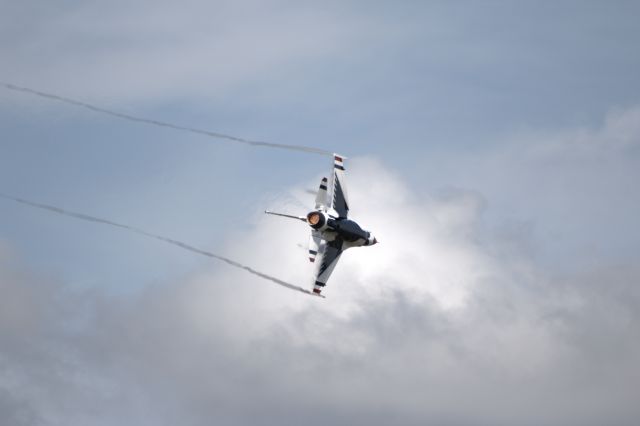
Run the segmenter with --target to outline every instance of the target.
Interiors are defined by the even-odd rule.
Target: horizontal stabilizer
[[[312,230],[309,240],[308,249],[310,262],[314,262],[320,248],[321,240],[322,242],[322,237],[321,232],[316,230]]]
[[[320,210],[327,211],[327,201],[328,179],[325,177],[323,177],[320,184],[316,195],[315,206],[315,210]]]

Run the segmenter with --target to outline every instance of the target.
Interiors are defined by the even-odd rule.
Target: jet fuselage
[[[307,222],[313,229],[337,234],[341,239],[356,246],[369,245],[377,244],[377,239],[369,232],[360,227],[357,222],[347,218],[337,218],[320,211],[312,211],[307,216]]]

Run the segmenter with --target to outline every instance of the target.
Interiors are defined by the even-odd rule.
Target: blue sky
[[[391,2],[190,1],[182,3],[137,1],[4,3],[0,17],[0,81],[62,95],[133,115],[270,142],[312,146],[348,155],[353,192],[367,195],[353,211],[373,226],[382,243],[375,254],[357,253],[338,267],[327,305],[319,307],[203,258],[125,232],[60,217],[5,201],[0,202],[0,271],[5,301],[23,287],[27,306],[50,297],[57,309],[51,321],[56,349],[32,334],[47,364],[76,353],[79,368],[95,381],[109,381],[109,370],[133,378],[107,385],[115,399],[137,401],[105,417],[103,423],[157,424],[153,414],[167,402],[161,389],[177,387],[185,393],[169,411],[195,425],[214,415],[196,401],[226,403],[212,387],[193,385],[191,375],[145,346],[129,346],[116,331],[129,320],[135,337],[144,342],[166,327],[167,342],[181,341],[188,353],[211,343],[220,362],[214,368],[254,372],[224,381],[234,395],[251,394],[248,405],[275,422],[286,422],[279,411],[294,391],[364,390],[355,385],[371,372],[365,368],[338,378],[351,361],[383,352],[370,388],[382,390],[385,375],[397,379],[400,398],[381,404],[379,422],[393,417],[409,423],[506,424],[521,415],[538,425],[542,421],[526,402],[551,394],[550,389],[580,390],[584,375],[570,368],[572,356],[584,352],[584,369],[612,356],[607,347],[637,338],[639,229],[640,55],[639,4],[633,1]],[[264,218],[261,210],[283,208],[301,214],[314,197],[305,193],[330,167],[326,157],[243,145],[116,119],[61,103],[2,89],[0,93],[0,191],[137,226],[234,258],[282,278],[304,282],[307,273],[298,244],[306,244],[306,230]],[[111,401],[100,386],[83,386],[44,379],[50,387],[71,386],[59,401],[29,395],[44,384],[19,363],[10,371],[19,384],[0,383],[8,396],[0,408],[10,414],[24,409],[51,424],[100,424],[90,409],[108,413]],[[593,378],[592,395],[580,393],[557,408],[550,400],[548,424],[631,424],[640,414],[623,396],[637,372],[631,360],[640,350],[636,343],[626,348],[617,370]],[[364,413],[368,399],[322,399],[323,415],[303,407],[298,415],[316,414],[318,422],[338,418],[373,421]],[[277,385],[267,372],[278,342],[295,371],[320,370],[335,378],[323,389],[313,372]],[[473,400],[486,382],[498,383],[496,392],[456,414],[452,394]],[[540,377],[510,412],[497,402],[532,376]],[[432,360],[442,374],[426,368],[413,384],[398,365],[403,359],[416,368],[421,358]],[[469,324],[476,323],[505,355],[484,353]],[[432,383],[442,384],[451,394],[425,396],[432,405],[410,399]],[[594,406],[591,418],[565,407],[582,407],[606,389],[612,395]],[[100,346],[121,345],[132,352],[108,351],[108,367],[94,356]],[[150,371],[170,370],[163,384],[150,379],[140,359],[149,357]],[[261,406],[254,382],[275,395],[271,410]],[[518,347],[527,347],[531,362],[526,368],[513,363]],[[244,315],[254,315],[266,328],[237,328]],[[251,423],[253,417],[227,413],[219,418],[234,424]],[[6,330],[22,330],[24,318],[5,316]],[[364,342],[356,348],[335,347],[334,338]],[[477,364],[439,344],[483,359]],[[70,308],[61,293],[94,314]],[[375,315],[389,319],[389,323],[364,326]],[[82,407],[76,418],[63,408],[75,403]],[[426,326],[406,333],[406,319]],[[193,359],[194,372],[207,368],[206,360]],[[384,350],[387,339],[397,339],[399,350]],[[504,379],[499,366],[507,366],[515,379]],[[250,352],[257,346],[266,358],[251,359]],[[220,313],[193,317],[205,299],[203,311]],[[335,365],[321,357],[336,350]],[[164,311],[175,314],[175,321],[167,324]],[[299,330],[280,325],[299,320]],[[453,370],[469,372],[469,379],[457,377]],[[94,328],[105,340],[86,336]],[[251,308],[236,305],[249,296]],[[299,364],[300,351],[312,361]],[[594,327],[589,317],[605,317]],[[327,322],[319,332],[310,325]]]
[[[605,116],[613,110],[634,107],[638,94],[634,2],[607,7],[598,2],[449,4],[445,2],[362,5],[355,3],[330,3],[321,8],[306,4],[274,3],[166,5],[149,11],[145,2],[126,3],[126,19],[120,6],[69,2],[68,7],[12,4],[3,22],[5,67],[4,80],[70,96],[134,114],[269,141],[317,146],[354,155],[367,155],[386,159],[390,167],[401,172],[413,187],[427,187],[431,192],[451,185],[476,190],[499,199],[504,188],[491,181],[482,186],[483,167],[455,173],[496,153],[538,143],[540,134],[601,127]],[[17,182],[6,190],[89,209],[92,204],[118,206],[124,219],[158,220],[189,236],[203,231],[220,238],[216,227],[242,226],[241,212],[254,205],[259,194],[305,178],[324,167],[317,157],[228,146],[194,136],[141,126],[5,91],[2,117],[6,130],[3,182]],[[529,204],[514,213],[521,220],[535,220],[538,214],[528,215]],[[504,205],[496,206],[489,200],[489,214],[501,215]],[[508,195],[510,205],[515,192],[533,189],[515,186]],[[214,185],[221,179],[237,185]],[[218,203],[231,196],[235,203]]]

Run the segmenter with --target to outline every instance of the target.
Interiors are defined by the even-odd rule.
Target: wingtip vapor
[[[349,218],[349,202],[346,184],[346,177],[344,164],[345,156],[334,153],[331,180],[325,177],[321,181],[316,194],[315,208],[305,216],[299,216],[273,212],[266,210],[265,213],[278,216],[301,220],[307,223],[311,228],[308,251],[309,261],[315,264],[313,283],[313,294],[325,298],[321,293],[343,252],[348,248],[375,245],[379,242],[372,233],[361,228],[358,223]]]

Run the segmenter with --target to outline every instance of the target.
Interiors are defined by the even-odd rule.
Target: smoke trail
[[[299,151],[322,155],[333,156],[331,152],[317,148],[297,145],[282,144],[251,140],[241,138],[221,133],[193,128],[156,120],[138,117],[104,108],[73,99],[57,95],[39,91],[30,88],[18,86],[8,83],[0,83],[4,88],[18,92],[26,93],[80,107],[93,111],[134,122],[149,124],[161,127],[203,135],[214,138],[223,139],[234,142],[249,145],[291,150]]]
[[[289,289],[316,296],[315,294],[308,290],[296,285],[288,283],[279,279],[255,270],[238,262],[216,254],[202,250],[182,242],[170,238],[155,234],[130,226],[121,224],[81,213],[69,211],[50,205],[38,203],[9,195],[0,193],[0,198],[11,200],[21,204],[53,212],[85,221],[96,223],[104,224],[123,229],[151,238],[162,241],[192,252],[205,256],[216,259],[260,277],[273,282]]]

